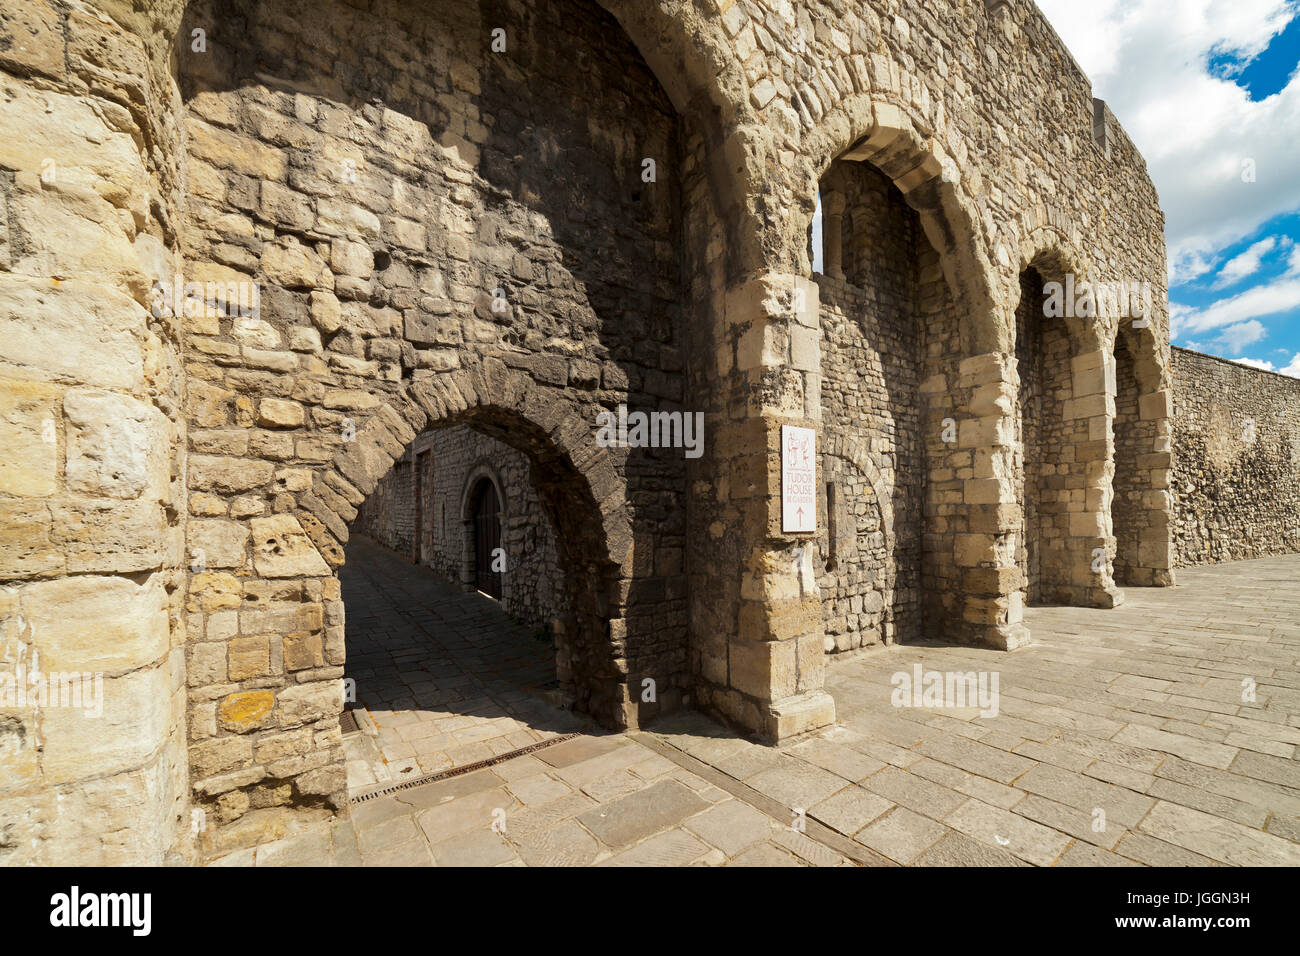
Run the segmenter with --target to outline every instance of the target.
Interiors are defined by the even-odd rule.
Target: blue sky
[[[1300,378],[1300,69],[1300,0],[1037,0],[1040,7],[1092,81],[1095,95],[1106,100],[1145,156],[1166,216],[1173,343]]]

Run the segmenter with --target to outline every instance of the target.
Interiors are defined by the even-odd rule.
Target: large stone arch
[[[332,568],[340,566],[348,527],[360,504],[422,428],[467,424],[527,454],[542,484],[538,492],[554,523],[570,613],[558,623],[557,646],[561,690],[574,705],[612,726],[625,726],[627,658],[636,656],[635,633],[614,644],[613,635],[627,635],[621,595],[631,583],[633,571],[629,558],[633,537],[623,467],[617,449],[598,447],[592,438],[596,406],[581,407],[560,389],[537,384],[527,375],[490,360],[470,368],[431,376],[414,383],[399,398],[386,400],[356,428],[355,438],[343,443],[333,462],[315,474],[314,495],[306,497],[298,519]]]
[[[950,292],[970,319],[963,327],[964,352],[973,355],[1002,350],[1008,340],[998,320],[997,296],[993,283],[995,271],[990,262],[978,213],[963,186],[959,169],[938,140],[917,130],[906,110],[878,94],[856,92],[830,108],[815,127],[803,136],[805,197],[816,197],[818,181],[836,160],[870,163],[892,181],[918,216],[928,242],[937,254]],[[804,235],[812,218],[812,199],[806,198],[794,211],[793,218]]]
[[[253,52],[183,70],[189,148],[181,163],[191,188],[183,221],[192,268],[217,279],[256,279],[263,284],[260,315],[249,320],[210,312],[187,316],[191,505],[211,510],[191,523],[190,545],[223,557],[190,581],[191,785],[215,823],[239,828],[250,810],[339,805],[343,783],[338,735],[344,625],[337,571],[357,508],[422,429],[462,423],[529,454],[535,486],[555,525],[569,609],[556,628],[559,685],[572,704],[613,728],[633,725],[686,699],[685,653],[684,518],[678,507],[686,476],[681,451],[601,448],[595,439],[597,413],[622,403],[675,411],[684,396],[682,288],[676,239],[682,201],[675,175],[660,176],[661,194],[642,194],[638,177],[643,137],[677,157],[680,120],[629,42],[603,14],[580,28],[613,39],[593,52],[592,92],[624,106],[625,122],[592,126],[577,109],[527,124],[527,110],[546,107],[495,84],[521,83],[506,69],[459,75],[451,97],[479,83],[503,117],[493,130],[469,131],[478,102],[446,107],[450,122],[410,91],[443,74],[401,72],[419,59],[394,56],[389,69],[337,88],[356,63],[322,71],[296,37],[279,4],[244,39]],[[478,64],[478,23],[462,23],[432,40]],[[391,80],[393,96],[388,106],[362,95]],[[292,56],[280,77],[266,78],[260,64]],[[568,166],[509,163],[518,151]],[[654,679],[659,697],[642,704],[642,679]],[[601,188],[587,188],[580,160]],[[602,206],[580,210],[573,196]],[[399,194],[419,199],[403,209]]]
[[[631,552],[633,537],[620,451],[596,446],[590,425],[597,410],[492,359],[462,369],[429,375],[397,391],[376,390],[371,407],[353,412],[330,460],[312,469],[310,490],[301,494],[297,510],[251,519],[251,533],[232,541],[213,528],[215,521],[191,520],[189,546],[213,565],[195,569],[189,588],[190,682],[198,701],[192,708],[191,777],[197,802],[220,823],[234,823],[249,810],[267,806],[270,791],[284,791],[301,808],[342,806],[344,800],[337,720],[343,708],[344,614],[337,573],[344,560],[348,521],[423,427],[466,423],[528,454],[545,479],[539,493],[559,531],[560,557],[570,610],[556,634],[559,685],[573,705],[615,728],[636,722],[627,710],[629,661],[636,662],[645,631],[629,627],[624,615],[632,575]],[[303,750],[289,750],[270,760],[245,747],[255,737],[258,748],[287,747],[294,735],[310,728]],[[204,460],[201,470],[219,467]]]

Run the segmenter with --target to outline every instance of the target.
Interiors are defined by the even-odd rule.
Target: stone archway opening
[[[554,527],[564,606],[555,621],[555,678],[565,703],[610,728],[634,725],[690,700],[684,555],[686,467],[682,449],[604,448],[595,441],[597,414],[620,407],[681,414],[689,357],[682,311],[682,192],[709,164],[684,159],[683,121],[618,21],[589,0],[529,6],[488,1],[413,7],[386,0],[364,10],[338,2],[195,0],[186,9],[181,35],[222,22],[237,41],[179,50],[185,276],[218,293],[183,315],[190,518],[188,548],[206,552],[210,574],[192,576],[188,595],[191,789],[217,827],[254,827],[250,812],[338,808],[346,795],[339,727],[346,619],[335,570],[345,565],[348,524],[396,461],[414,488],[425,449],[404,450],[429,427],[469,426],[527,455],[531,479]],[[401,543],[402,561],[434,559],[413,530]],[[506,36],[503,51],[491,45],[498,24]]]
[[[1139,458],[1150,445],[1155,423],[1142,421],[1139,405],[1140,394],[1135,359],[1127,340],[1128,336],[1121,330],[1116,337],[1114,351],[1116,374],[1116,403],[1114,425],[1114,469],[1111,514],[1116,546],[1113,567],[1115,582],[1122,587],[1154,584],[1151,574],[1141,574],[1139,551],[1148,516],[1142,498],[1150,489],[1149,481],[1139,468]]]
[[[1067,254],[1051,252],[1037,255],[1020,273],[1020,300],[1015,313],[1015,354],[1020,382],[1015,402],[1019,452],[1016,487],[1023,522],[1015,547],[1025,603],[1111,607],[1123,600],[1111,577],[1112,426],[1115,400],[1115,368],[1113,354],[1102,346],[1096,292]]]
[[[517,416],[491,407],[465,419],[439,423],[415,436],[357,510],[340,573],[348,649],[346,688],[356,697],[349,708],[358,730],[345,736],[350,792],[489,760],[594,723],[590,697],[612,678],[606,652],[593,661],[592,646],[606,643],[609,626],[603,592],[611,586],[613,570],[602,557],[607,548],[599,527],[577,518],[594,510],[582,476]],[[413,561],[412,541],[419,543],[422,559]],[[514,436],[510,444],[485,433]]]
[[[832,653],[919,639],[942,627],[941,614],[929,612],[920,598],[928,563],[923,541],[938,517],[924,508],[930,469],[936,465],[920,383],[933,374],[944,351],[952,298],[919,215],[889,175],[866,161],[834,160],[821,178],[813,251],[820,304],[822,437],[819,541],[819,576],[825,649]]]

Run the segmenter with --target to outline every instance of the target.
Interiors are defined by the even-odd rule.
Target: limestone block
[[[252,763],[253,753],[253,743],[249,738],[241,736],[227,736],[192,744],[189,749],[189,758],[191,774],[194,778],[202,778],[228,771],[238,769]]]
[[[260,202],[259,211],[262,218],[283,228],[298,230],[308,230],[313,224],[316,216],[307,197],[272,180],[263,180],[260,184]]]
[[[835,721],[835,705],[832,696],[821,689],[796,696],[773,702],[764,718],[762,732],[766,739],[774,741],[783,740],[818,728],[832,725]]]
[[[59,387],[36,382],[0,379],[0,446],[6,450],[0,458],[0,493],[26,497],[41,497],[53,494],[57,489],[59,464],[59,447],[57,430],[58,404],[62,391]]]
[[[23,615],[32,627],[33,643],[40,656],[41,667],[48,671],[79,671],[117,673],[144,667],[165,658],[171,644],[167,597],[160,575],[154,574],[139,582],[129,578],[113,576],[78,576],[31,583],[18,590]]]
[[[796,325],[790,328],[790,360],[793,367],[800,370],[815,373],[821,369],[820,330]]]
[[[335,274],[369,279],[374,269],[374,254],[367,244],[340,239],[332,242],[330,248],[330,265]]]
[[[136,769],[150,759],[171,730],[171,709],[158,703],[169,700],[175,690],[170,667],[160,666],[132,672],[120,677],[102,677],[102,697],[99,708],[53,706],[42,709],[43,767],[46,784],[54,785]]]
[[[189,150],[196,157],[220,168],[232,170],[259,181],[268,180],[283,181],[286,172],[288,156],[287,152],[266,145],[256,139],[210,125],[191,114],[185,119]]]
[[[381,231],[380,219],[372,212],[361,206],[340,199],[328,198],[320,198],[317,202],[317,215],[315,230],[326,235],[341,235],[358,236],[370,239],[379,238]]]
[[[283,237],[273,242],[266,243],[262,250],[261,268],[268,281],[290,289],[317,289],[332,290],[334,286],[334,277],[319,255],[309,247],[302,245],[292,237]]]
[[[205,572],[191,573],[187,608],[190,612],[213,611],[240,607],[241,602],[242,586],[239,578],[232,574],[221,572]],[[198,557],[191,552],[191,558]]]
[[[1069,515],[1069,533],[1071,537],[1094,538],[1105,538],[1109,533],[1107,515],[1100,512],[1076,512]]]
[[[201,553],[202,567],[221,569],[244,567],[246,560],[246,549],[250,532],[242,522],[214,519],[195,519],[190,521],[187,534],[187,542],[193,560],[197,562]]]
[[[274,467],[270,462],[217,456],[191,455],[188,459],[188,477],[190,489],[197,491],[210,491],[224,495],[236,494],[261,487],[272,479]]]
[[[280,334],[270,323],[262,319],[249,316],[242,316],[235,319],[232,326],[233,335],[242,342],[253,347],[264,349],[275,349],[279,347],[282,341]]]
[[[138,296],[147,295],[150,283],[141,272],[138,256],[116,206],[101,196],[91,184],[77,181],[70,175],[61,179],[56,174],[55,179],[38,190],[15,189],[10,199],[8,214],[12,228],[22,231],[25,240],[12,265],[13,271],[34,276],[79,277],[101,276],[103,282]]]
[[[1017,397],[1015,388],[1009,382],[993,382],[976,387],[972,393],[969,409],[971,414],[977,417],[1006,416],[1012,414],[1015,408]]]
[[[161,567],[171,545],[165,508],[161,501],[143,500],[78,499],[54,500],[49,505],[52,539],[64,552],[67,569],[72,572],[130,572],[156,569]],[[179,541],[177,541],[175,558],[179,560]]]
[[[739,337],[736,348],[736,368],[742,371],[749,371],[754,369],[785,366],[788,357],[790,334],[788,324],[757,317]]]
[[[341,681],[331,680],[297,685],[286,688],[279,693],[275,712],[277,726],[287,729],[338,715],[343,710],[343,693]]]
[[[1139,396],[1138,402],[1140,419],[1144,421],[1161,420],[1171,417],[1173,413],[1172,406],[1172,393],[1167,389]]]
[[[273,709],[275,694],[269,690],[259,690],[228,695],[219,702],[216,713],[218,724],[222,729],[241,734],[257,729],[265,725]]]
[[[976,567],[982,564],[997,564],[996,537],[992,534],[970,533],[955,534],[954,549],[955,562],[959,567],[968,568]]]
[[[1080,398],[1093,395],[1114,395],[1116,391],[1116,366],[1113,353],[1105,350],[1098,350],[1071,358],[1072,383],[1074,395]]]
[[[90,187],[120,207],[140,210],[149,193],[148,180],[133,133],[138,135],[131,121],[111,123],[107,119],[114,111],[102,108],[100,99],[37,89],[9,74],[0,74],[0,99],[6,106],[0,113],[0,166],[36,174],[52,168],[58,182]],[[41,123],[31,122],[33,116],[41,117]]]
[[[1015,444],[1015,420],[1008,416],[991,416],[982,418],[960,420],[958,424],[958,447],[963,449],[976,448],[1009,447]]]
[[[70,491],[98,497],[135,498],[143,495],[160,500],[166,498],[170,472],[165,420],[158,410],[129,396],[89,389],[71,389],[64,398],[64,412],[66,420],[66,472]]]
[[[253,519],[254,563],[258,574],[271,578],[328,575],[331,571],[301,526],[297,518],[287,513],[270,517]]]
[[[123,293],[101,283],[75,279],[60,281],[19,277],[0,272],[0,323],[6,331],[0,339],[0,365],[22,370],[23,377],[52,377],[90,386],[136,391],[144,388],[143,354],[138,336],[143,336],[147,315],[143,307]]]
[[[301,632],[286,635],[283,640],[283,651],[285,670],[292,671],[320,667],[325,665],[322,637],[319,632]]]
[[[1063,417],[1067,419],[1090,418],[1096,416],[1104,416],[1113,417],[1115,413],[1114,398],[1112,394],[1102,393],[1095,393],[1064,401]]]
[[[1015,501],[1015,491],[1010,478],[974,478],[966,480],[963,487],[963,497],[965,502],[973,505],[1008,503]]]
[[[992,352],[972,356],[961,361],[958,370],[959,374],[958,383],[960,388],[973,388],[978,386],[1013,381],[1009,364],[1015,360],[1001,352]]]
[[[239,681],[271,674],[270,640],[266,635],[232,638],[227,649],[227,668],[230,681]]]
[[[305,412],[303,406],[296,402],[274,398],[264,398],[259,402],[257,424],[266,428],[292,428],[302,426],[305,420]]]
[[[310,298],[310,313],[312,322],[323,336],[329,336],[336,332],[342,325],[342,307],[336,296],[331,292],[324,290],[317,289],[312,291]]]
[[[759,700],[775,700],[795,695],[798,690],[798,670],[796,664],[797,641],[792,640],[732,643],[729,650],[728,685]]]

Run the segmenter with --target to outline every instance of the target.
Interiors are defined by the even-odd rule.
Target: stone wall
[[[835,163],[824,180],[824,205],[835,210],[823,219],[824,243],[841,246],[825,275],[816,276],[821,298],[821,396],[823,420],[818,550],[824,568],[817,578],[823,605],[826,650],[833,651],[919,639],[924,633],[920,602],[922,505],[927,452],[921,434],[922,409],[918,389],[922,370],[924,333],[917,303],[924,240],[915,215],[894,185],[878,171],[858,163]]]
[[[259,314],[223,315],[211,308],[187,318],[186,354],[191,384],[190,543],[208,552],[207,575],[192,580],[190,751],[196,797],[213,805],[224,824],[282,804],[337,806],[343,785],[335,708],[344,655],[338,585],[319,553],[338,561],[347,521],[426,420],[466,420],[521,451],[546,475],[539,492],[564,529],[560,564],[573,570],[561,633],[560,684],[577,705],[610,722],[626,720],[620,673],[652,672],[664,688],[684,686],[685,593],[666,586],[681,562],[637,565],[637,585],[620,590],[609,538],[584,494],[612,495],[637,540],[637,557],[681,549],[684,465],[679,451],[597,460],[586,446],[559,454],[548,431],[557,413],[580,403],[563,427],[588,443],[599,406],[672,407],[682,396],[676,176],[643,183],[642,157],[656,157],[666,171],[678,163],[677,119],[617,25],[573,0],[534,9],[498,2],[445,2],[423,12],[404,4],[216,2],[190,5],[184,33],[208,24],[239,24],[240,46],[213,45],[182,59],[189,189],[185,236],[187,271],[198,281],[258,285]],[[483,23],[500,24],[514,45],[506,58],[486,44]],[[515,411],[525,383],[538,391],[526,416]],[[477,369],[507,378],[477,385],[461,376]],[[333,470],[323,467],[341,452],[359,456]]]
[[[1300,380],[1182,349],[1173,349],[1175,415],[1173,489],[1175,504],[1174,541],[1179,565],[1195,565],[1300,551]]]
[[[358,509],[358,515],[352,524],[351,531],[365,534],[409,560],[416,560],[416,523],[417,467],[409,451],[394,462],[392,467]]]
[[[863,282],[870,294],[911,272],[919,357],[881,355],[881,376],[916,390],[923,461],[919,570],[927,632],[1006,650],[1024,643],[1017,306],[1024,269],[1151,282],[1156,312],[1129,340],[1141,427],[1119,438],[1112,320],[1078,323],[1055,371],[1060,440],[1072,456],[1059,476],[1060,597],[1079,604],[1117,599],[1109,570],[1086,559],[1119,548],[1110,515],[1114,453],[1132,457],[1125,500],[1139,511],[1134,579],[1169,584],[1169,343],[1161,214],[1141,158],[1032,3],[599,0],[329,0],[31,0],[0,15],[0,186],[5,192],[0,294],[9,465],[3,474],[4,582],[34,609],[7,618],[21,635],[57,588],[67,591],[20,642],[68,650],[63,662],[102,669],[122,692],[92,735],[54,716],[5,715],[0,811],[16,859],[66,860],[94,839],[103,860],[158,861],[170,848],[215,850],[274,837],[292,819],[334,812],[344,801],[339,715],[344,611],[335,574],[356,510],[421,431],[465,424],[527,455],[565,575],[557,670],[571,703],[618,727],[687,702],[773,741],[833,722],[835,704],[823,688],[827,621],[813,551],[830,530],[784,532],[780,519],[780,427],[813,427],[828,461],[867,477],[843,480],[873,562],[882,559],[870,525],[897,526],[895,600],[859,579],[843,595],[901,610],[911,559],[905,486],[916,462],[902,405],[870,409],[881,432],[854,425],[849,392],[823,416],[823,347],[882,351],[849,323],[881,306],[826,285],[827,333],[806,239],[820,181],[836,160],[878,170],[914,213],[915,257]],[[619,406],[705,414],[705,451],[601,447],[592,439],[597,412]],[[130,660],[98,661],[85,635],[62,640],[73,611],[150,635]],[[173,276],[214,285],[199,308],[151,292]],[[145,608],[101,608],[129,584]],[[871,331],[883,342],[903,326],[897,314]],[[644,703],[637,691],[648,676],[660,697]]]
[[[362,505],[353,527],[405,556],[416,557],[415,540],[420,542],[418,560],[448,580],[473,587],[473,534],[467,523],[470,492],[480,479],[493,481],[503,506],[502,547],[505,553],[501,603],[504,611],[527,623],[547,626],[565,615],[565,600],[554,528],[532,483],[530,462],[526,456],[507,445],[466,427],[454,426],[421,434]],[[423,498],[417,525],[417,485]]]

